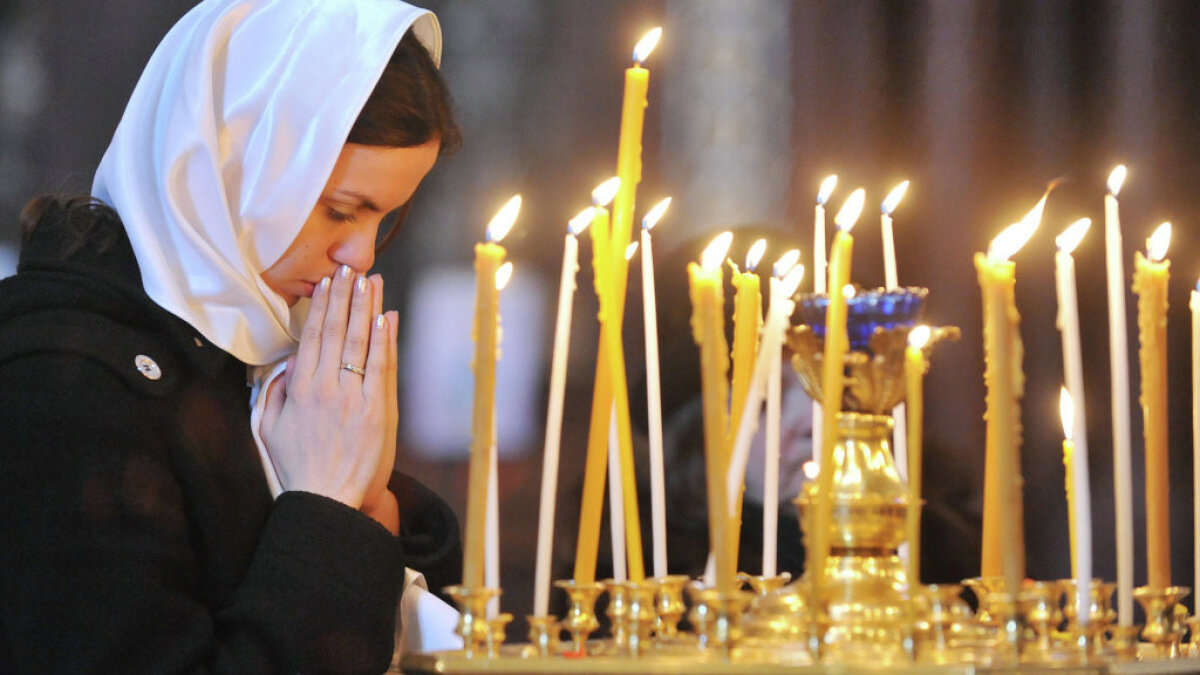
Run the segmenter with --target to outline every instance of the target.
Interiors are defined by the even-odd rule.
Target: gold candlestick
[[[784,587],[791,579],[791,575],[788,571],[775,576],[751,575],[742,572],[738,574],[738,580],[744,584],[749,585],[755,596],[760,598],[764,597],[773,592]]]
[[[511,622],[514,617],[511,613],[500,613],[493,617],[487,619],[488,630],[487,653],[489,659],[494,658],[498,655],[500,646],[505,642],[507,625]]]
[[[484,655],[491,655],[492,629],[486,617],[486,606],[492,599],[502,594],[500,589],[484,587],[450,586],[444,590],[459,606],[460,618],[456,632],[463,640],[463,654],[468,658]]]
[[[1178,604],[1191,592],[1188,587],[1172,586],[1161,588],[1144,586],[1134,589],[1134,597],[1142,606],[1146,616],[1146,622],[1141,634],[1142,639],[1153,644],[1159,658],[1170,659],[1179,658],[1179,645],[1184,633],[1176,611]]]
[[[683,599],[683,591],[689,580],[686,575],[670,575],[651,579],[656,586],[655,598],[657,613],[655,632],[659,639],[675,639],[678,635],[678,624],[686,611],[686,606]]]
[[[570,607],[562,622],[562,627],[572,634],[572,653],[579,655],[584,654],[589,635],[600,626],[594,610],[596,599],[604,590],[600,583],[580,583],[571,579],[555,581],[555,585],[565,591],[569,595]]]
[[[629,654],[636,657],[645,652],[650,646],[650,637],[656,623],[655,600],[655,593],[657,585],[653,580],[627,582],[628,610],[627,614],[628,630],[628,644]]]
[[[529,644],[524,653],[526,656],[547,657],[558,652],[560,643],[559,638],[562,627],[557,618],[552,616],[527,615]]]
[[[629,646],[629,601],[628,592],[629,588],[627,582],[611,580],[601,582],[608,594],[608,602],[606,613],[610,621],[610,628],[612,635],[612,648],[618,654],[625,653]]]

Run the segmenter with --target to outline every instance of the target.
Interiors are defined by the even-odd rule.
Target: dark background
[[[439,14],[445,34],[444,71],[457,102],[466,146],[433,171],[398,242],[378,261],[402,309],[413,280],[439,265],[469,263],[471,248],[497,205],[515,191],[526,195],[521,226],[507,243],[511,257],[554,296],[564,222],[585,204],[591,188],[614,171],[623,71],[635,41],[655,24],[664,26],[664,41],[647,63],[651,76],[640,206],[674,194],[673,211],[656,232],[656,252],[738,223],[763,223],[811,242],[812,208],[819,181],[830,172],[841,176],[833,208],[857,185],[868,188],[868,207],[856,233],[854,280],[868,287],[882,282],[882,265],[875,205],[902,178],[913,182],[895,217],[900,281],[930,288],[928,322],[961,326],[964,339],[937,351],[927,383],[927,435],[982,485],[984,397],[979,295],[971,255],[1030,208],[1053,177],[1068,179],[1050,199],[1042,229],[1015,259],[1028,380],[1023,411],[1029,575],[1044,580],[1068,575],[1067,536],[1057,399],[1063,372],[1053,287],[1053,237],[1078,217],[1091,216],[1094,228],[1076,252],[1085,365],[1096,573],[1115,579],[1106,302],[1102,224],[1103,181],[1118,162],[1130,168],[1121,198],[1127,275],[1135,252],[1160,221],[1174,222],[1169,319],[1173,579],[1192,584],[1191,464],[1188,294],[1200,272],[1195,233],[1200,224],[1200,55],[1195,36],[1200,3],[1185,1],[964,2],[960,0],[808,2],[749,0],[571,1],[459,0],[426,3]],[[0,0],[0,245],[16,246],[16,212],[35,192],[84,192],[145,60],[174,20],[193,3],[170,0]],[[530,608],[541,437],[501,465],[505,608],[521,617]],[[565,499],[580,479],[596,337],[587,265],[580,278],[568,392],[557,555],[571,557],[577,504]],[[1144,583],[1141,416],[1137,407],[1136,301],[1127,296],[1133,393],[1136,583]],[[427,481],[462,512],[467,473],[463,461],[430,461],[404,446],[398,465]],[[629,344],[631,381],[637,381],[641,343]],[[629,313],[636,329],[640,306],[632,299]]]

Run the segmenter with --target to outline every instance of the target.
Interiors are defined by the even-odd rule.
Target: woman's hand
[[[298,350],[282,384],[269,391],[262,427],[263,438],[285,490],[300,490],[320,494],[370,513],[379,521],[396,519],[385,515],[394,509],[394,498],[385,490],[394,463],[397,425],[396,334],[397,313],[381,313],[382,281],[377,275],[367,280],[343,265],[332,279],[326,279],[315,289]]]

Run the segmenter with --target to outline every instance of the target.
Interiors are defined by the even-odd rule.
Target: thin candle
[[[1106,256],[1112,408],[1111,413],[1113,428],[1113,469],[1117,549],[1118,615],[1119,626],[1133,626],[1133,523],[1130,421],[1131,415],[1129,396],[1130,388],[1126,330],[1125,281],[1118,197],[1127,173],[1124,165],[1117,165],[1109,175],[1104,199]]]
[[[1169,275],[1169,262],[1165,258],[1171,235],[1171,223],[1162,223],[1148,241],[1145,257],[1139,250],[1135,255],[1134,291],[1138,296],[1139,356],[1141,371],[1141,401],[1144,423],[1146,500],[1147,563],[1148,585],[1158,590],[1170,586],[1170,558],[1167,399],[1167,294]]]
[[[588,227],[594,216],[594,207],[588,207],[569,221],[565,239],[555,326],[540,495],[535,573],[534,615],[540,617],[547,616],[550,590],[553,536],[567,364],[570,337],[571,319],[578,267],[578,236]]]
[[[920,528],[922,505],[922,471],[923,449],[922,445],[923,423],[923,378],[929,367],[924,351],[932,332],[927,325],[916,326],[909,334],[905,355],[906,396],[908,421],[907,428],[907,440],[909,449],[908,506],[906,517],[906,525],[908,548],[908,578],[910,585],[920,584]]]
[[[881,203],[881,230],[884,256],[885,288],[890,289],[899,288],[893,232],[893,215],[909,185],[909,181],[905,180],[895,186]],[[893,421],[893,455],[897,470],[901,477],[907,479],[909,471],[906,424],[907,420],[905,401],[894,406],[892,413]]]
[[[1192,343],[1191,347],[1192,363],[1192,388],[1193,406],[1192,410],[1193,438],[1193,496],[1194,560],[1194,579],[1200,580],[1200,279],[1190,295],[1190,305],[1192,325]]]
[[[1079,563],[1078,555],[1079,545],[1077,534],[1077,525],[1074,504],[1077,496],[1074,492],[1071,477],[1073,473],[1072,465],[1076,461],[1075,452],[1075,446],[1073,442],[1074,407],[1071,395],[1064,385],[1060,390],[1060,401],[1059,405],[1064,437],[1063,446],[1063,461],[1065,473],[1064,487],[1068,506],[1069,558],[1072,577],[1077,579],[1079,575],[1078,571]]]
[[[668,575],[665,512],[665,486],[660,375],[655,285],[651,236],[651,231],[664,215],[672,199],[668,197],[658,203],[643,217],[641,235],[643,307],[645,335],[647,396],[648,408],[647,412],[650,456],[653,565],[654,576],[661,578]]]
[[[506,252],[499,243],[512,227],[519,212],[522,198],[518,195],[511,198],[492,219],[487,229],[485,242],[476,245],[475,267],[477,280],[476,309],[474,319],[475,352],[473,366],[475,378],[471,455],[469,464],[468,497],[463,569],[463,584],[469,591],[481,588],[484,582],[489,472],[495,447],[495,409],[494,402],[498,331],[498,293],[496,276]]]
[[[831,174],[824,179],[820,185],[815,208],[813,277],[814,293],[825,293],[827,289],[827,266],[825,220],[825,205],[835,189],[838,179],[837,174]],[[823,445],[823,412],[820,403],[814,399],[812,403],[812,436],[813,460],[819,468],[820,456],[820,449]]]
[[[1067,481],[1072,499],[1069,504],[1072,550],[1072,575],[1076,582],[1076,610],[1080,625],[1087,625],[1090,618],[1090,590],[1092,575],[1092,541],[1088,452],[1086,429],[1082,357],[1073,252],[1088,231],[1091,220],[1084,218],[1075,222],[1056,238],[1056,283],[1058,302],[1058,324],[1062,337],[1066,390],[1072,402],[1072,425],[1067,437],[1071,442],[1071,461],[1068,467]]]
[[[496,425],[496,417],[493,413],[492,422],[492,444],[489,454],[489,462],[486,522],[485,565],[485,587],[496,589],[501,588],[500,569],[500,539],[498,483],[498,459]],[[501,292],[510,282],[513,272],[513,264],[505,261],[496,272],[495,283],[497,293]],[[500,597],[496,596],[489,600],[486,610],[486,616],[490,619],[498,615],[500,607]],[[502,336],[499,312],[497,312],[497,334],[496,339],[497,359],[500,353]]]

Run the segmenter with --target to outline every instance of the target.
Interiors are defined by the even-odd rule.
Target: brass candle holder
[[[790,584],[754,597],[742,622],[742,638],[737,649],[757,661],[801,666],[811,664],[813,660],[809,644],[811,630],[808,603],[811,591],[805,577]]]
[[[1189,593],[1190,589],[1186,587],[1173,586],[1164,588],[1155,588],[1145,586],[1134,589],[1134,597],[1142,606],[1146,616],[1146,621],[1141,635],[1142,639],[1154,645],[1157,657],[1168,659],[1179,657],[1179,649],[1183,634],[1183,629],[1176,609],[1179,604]]]
[[[702,627],[697,629],[702,647],[708,651],[728,659],[732,649],[741,637],[741,620],[746,608],[752,599],[752,594],[743,590],[721,591],[717,589],[705,588],[694,593],[697,605],[705,607],[703,613],[706,617]]]
[[[1137,657],[1139,640],[1140,626],[1134,625],[1127,626],[1111,625],[1108,630],[1110,638],[1108,644],[1112,650],[1116,661],[1134,661]]]
[[[963,586],[955,584],[920,585],[914,592],[915,615],[914,632],[914,660],[921,664],[944,665],[970,663],[975,661],[974,650],[980,646],[979,640],[982,636],[973,624],[971,611],[961,596]]]
[[[495,616],[487,619],[488,631],[487,652],[488,658],[495,658],[499,652],[500,646],[505,642],[507,626],[514,618],[511,613],[499,613]]]
[[[572,653],[581,654],[585,653],[588,637],[600,626],[595,613],[595,601],[604,590],[600,583],[578,583],[573,580],[556,580],[555,585],[565,591],[568,595],[570,606],[561,624],[562,628],[568,631],[572,637]]]
[[[556,653],[559,649],[559,637],[562,627],[557,617],[550,615],[545,616],[527,615],[527,622],[529,626],[528,640],[529,644],[524,652],[525,656],[534,656],[544,658]]]
[[[742,572],[738,574],[738,580],[744,584],[749,585],[755,596],[762,597],[783,587],[791,580],[791,575],[788,571],[775,576],[751,575]]]
[[[1193,615],[1186,620],[1186,624],[1189,632],[1189,643],[1188,656],[1195,658],[1200,656],[1200,616]]]
[[[627,582],[611,580],[606,580],[601,582],[608,595],[608,604],[605,612],[610,621],[610,629],[612,637],[612,650],[616,653],[623,653],[627,651],[629,646],[629,588]]]
[[[470,588],[463,586],[450,586],[444,590],[459,607],[460,618],[455,632],[462,638],[464,655],[468,658],[490,654],[493,639],[492,629],[486,616],[486,608],[491,599],[501,596],[501,589],[484,587]]]
[[[1063,613],[1066,622],[1065,631],[1066,639],[1073,643],[1085,660],[1104,659],[1111,651],[1106,636],[1107,629],[1116,620],[1116,612],[1112,605],[1112,598],[1117,584],[1093,578],[1090,585],[1089,593],[1088,622],[1087,626],[1079,626],[1075,579],[1066,579],[1059,582],[1064,590]]]
[[[631,581],[626,583],[628,603],[627,617],[628,629],[628,650],[630,655],[639,656],[650,647],[650,638],[656,624],[655,595],[657,585],[652,579],[642,581]]]
[[[1055,638],[1056,627],[1063,621],[1060,606],[1060,599],[1062,595],[1062,586],[1056,581],[1036,581],[1026,583],[1019,595],[1020,610],[1026,626],[1032,634],[1031,638],[1022,646],[1021,659],[1023,663],[1042,664],[1062,663],[1076,661],[1078,656],[1076,652],[1068,646],[1060,644]]]
[[[678,624],[687,609],[683,599],[683,591],[689,580],[686,575],[669,575],[664,577],[657,577],[652,580],[656,586],[655,600],[656,604],[656,614],[655,633],[660,640],[672,640],[678,637]]]

